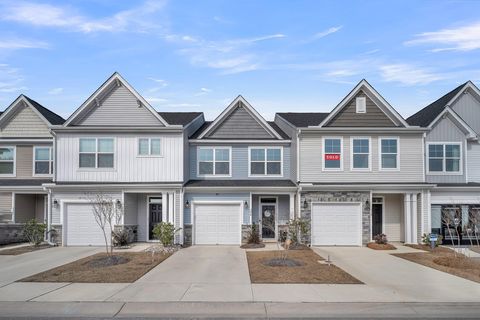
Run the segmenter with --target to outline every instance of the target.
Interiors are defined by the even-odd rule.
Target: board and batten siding
[[[239,101],[239,104],[226,119],[224,119],[220,125],[212,132],[208,134],[208,138],[232,139],[261,138],[266,139],[274,137],[266,131],[257,121],[252,115],[248,113],[244,106]]]
[[[396,126],[388,116],[362,91],[361,91],[349,101],[345,107],[326,124],[326,127],[394,127]],[[356,113],[356,97],[366,97],[366,113]]]
[[[453,104],[451,108],[474,130],[480,135],[480,101],[475,98],[472,94],[467,91],[467,93],[461,95],[461,97]]]
[[[39,116],[33,109],[28,106],[21,106],[11,117],[4,127],[0,131],[0,137],[51,137],[48,126]]]
[[[144,105],[139,107],[139,103],[137,99],[125,86],[121,85],[112,89],[100,102],[100,106],[92,106],[90,110],[84,112],[86,113],[74,122],[75,125],[96,126],[163,126],[160,120],[153,115]]]
[[[468,142],[467,147],[467,154],[468,182],[475,182],[479,183],[480,181],[480,143],[478,142]]]
[[[466,182],[465,169],[465,140],[466,138],[464,133],[452,122],[448,116],[446,118],[442,119],[428,132],[426,137],[425,160],[426,180],[430,183],[462,183]],[[461,143],[462,157],[462,168],[463,166],[462,174],[428,174],[428,143],[432,142],[456,142]]]
[[[300,181],[307,183],[323,182],[340,183],[359,183],[367,181],[371,183],[380,182],[403,183],[410,182],[414,183],[423,182],[423,165],[422,160],[423,140],[421,134],[383,135],[369,135],[364,133],[352,135],[353,136],[371,137],[371,160],[372,171],[352,171],[350,167],[351,155],[351,145],[350,135],[337,135],[329,134],[328,137],[343,137],[343,171],[322,171],[322,135],[315,133],[304,133],[300,139]],[[394,171],[379,171],[379,137],[399,137],[400,151],[400,170]]]
[[[232,177],[230,178],[234,180],[247,179],[257,180],[260,179],[282,179],[280,180],[290,179],[290,160],[291,158],[289,146],[283,146],[283,176],[259,176],[249,177],[249,164],[248,160],[249,158],[248,153],[249,145],[243,144],[229,146],[207,145],[202,144],[201,147],[232,147],[231,171]],[[206,176],[198,176],[197,171],[197,145],[190,145],[190,179],[197,179],[201,180],[206,179],[225,179],[225,177]],[[262,145],[258,147],[266,147]],[[256,147],[253,144],[252,147]],[[275,145],[270,147],[276,147]]]
[[[183,182],[183,136],[181,132],[177,134],[133,135],[85,135],[57,134],[57,160],[60,165],[57,166],[57,181],[92,182]],[[114,168],[97,169],[79,168],[79,141],[81,137],[89,138],[100,138],[105,137],[114,138],[114,146],[115,150],[114,163]],[[142,137],[148,137],[161,138],[162,157],[138,157],[138,151],[137,140]]]

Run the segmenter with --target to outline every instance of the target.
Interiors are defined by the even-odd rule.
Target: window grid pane
[[[149,146],[148,139],[139,139],[139,155],[148,155],[149,151]]]
[[[150,154],[153,155],[161,155],[161,143],[160,139],[151,139],[150,146]]]

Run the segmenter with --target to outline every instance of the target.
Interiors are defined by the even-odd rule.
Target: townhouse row
[[[45,222],[56,234],[48,233],[48,240],[67,246],[84,245],[103,245],[103,236],[93,217],[91,195],[102,193],[114,198],[117,206],[122,206],[124,215],[118,227],[129,231],[130,241],[153,241],[152,226],[161,221],[169,221],[180,229],[174,241],[183,244],[222,244],[237,245],[245,241],[246,232],[252,223],[257,223],[264,241],[275,241],[291,219],[302,217],[310,221],[309,241],[314,245],[365,245],[377,234],[385,233],[391,241],[418,243],[423,233],[441,233],[447,241],[459,238],[467,244],[478,230],[474,212],[480,209],[480,92],[471,81],[461,85],[406,120],[364,79],[329,113],[276,113],[274,121],[267,121],[240,95],[213,121],[206,121],[202,112],[157,112],[119,73],[114,73],[66,120],[24,95],[19,96],[0,116],[0,243],[18,241],[23,223],[32,218]],[[443,212],[452,212],[457,219],[456,232],[449,234],[442,218]]]

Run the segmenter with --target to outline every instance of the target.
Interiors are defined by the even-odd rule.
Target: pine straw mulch
[[[15,247],[8,249],[4,249],[0,250],[0,255],[18,255],[22,254],[36,251],[50,248],[55,247],[47,244],[42,244],[38,246],[34,246],[32,245]]]
[[[308,284],[361,284],[363,283],[333,264],[329,265],[320,263],[325,260],[310,249],[307,250],[270,251],[252,252],[253,251],[246,252],[247,256],[250,278],[252,283],[289,284],[297,283]],[[269,266],[268,264],[274,259],[278,259],[285,251],[287,254],[287,259],[296,261],[297,266]]]
[[[114,253],[117,264],[111,265],[107,263],[101,263],[102,258],[108,257],[106,253],[99,253],[34,275],[20,280],[20,282],[64,282],[87,283],[130,283],[135,281],[166,259],[172,255],[159,253],[153,255],[153,260],[151,253],[143,252],[125,252],[121,253]]]
[[[397,248],[393,245],[388,243],[386,244],[380,244],[373,242],[371,242],[367,244],[367,247],[374,250],[396,250]]]
[[[457,253],[456,258],[454,253],[450,248],[438,247],[432,250],[430,246],[422,245],[407,245],[410,247],[417,249],[427,251],[425,252],[406,253],[396,254],[391,254],[393,255],[410,261],[416,263],[444,272],[469,280],[476,282],[480,282],[480,260],[469,258],[461,254]]]

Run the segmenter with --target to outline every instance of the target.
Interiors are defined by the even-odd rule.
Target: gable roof
[[[289,112],[287,113],[277,113],[277,115],[296,127],[301,128],[312,126],[318,126],[330,113],[317,113],[309,112],[297,113]]]
[[[28,106],[32,108],[39,117],[41,119],[48,125],[61,125],[66,121],[62,117],[50,110],[46,108],[34,100],[30,98],[23,94],[16,98],[5,111],[0,113],[0,123],[4,122],[8,117],[8,115],[14,111],[20,104],[18,104],[22,101]]]
[[[70,125],[73,121],[82,116],[85,110],[96,106],[95,100],[99,95],[105,91],[115,82],[120,83],[126,87],[138,100],[147,110],[165,126],[170,126],[161,116],[130,84],[117,72],[115,72],[75,111],[66,121],[64,124],[66,126]]]
[[[164,119],[171,125],[180,125],[185,126],[189,124],[195,119],[204,113],[200,112],[158,112],[159,115]]]
[[[240,94],[238,97],[234,99],[226,109],[212,122],[205,129],[197,138],[201,139],[205,137],[209,134],[214,132],[239,106],[240,103],[245,110],[273,139],[282,139],[281,135],[275,130],[272,127]]]
[[[320,124],[319,126],[322,127],[326,125],[349,103],[352,98],[362,91],[375,102],[377,105],[393,123],[406,127],[410,126],[405,120],[384,98],[363,78],[351,91],[347,96],[343,98],[341,102],[336,106]],[[386,108],[384,110],[381,108]]]
[[[408,118],[407,117],[407,122],[411,125],[423,127],[428,127],[444,110],[456,97],[460,92],[462,92],[469,82],[465,82],[451,91],[441,97],[428,105],[427,106]]]

